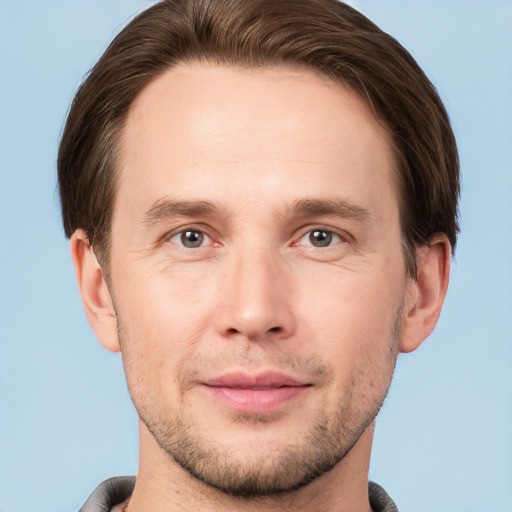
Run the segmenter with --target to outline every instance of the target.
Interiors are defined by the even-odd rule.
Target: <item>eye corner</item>
[[[294,244],[296,246],[303,246],[312,249],[325,249],[332,248],[341,244],[349,243],[350,239],[349,235],[334,229],[322,226],[315,226],[303,231]]]
[[[170,244],[176,247],[177,249],[185,251],[201,249],[210,246],[217,246],[218,244],[204,229],[193,226],[186,226],[174,230],[162,238],[162,244]]]

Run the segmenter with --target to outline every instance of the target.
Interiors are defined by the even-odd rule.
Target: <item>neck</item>
[[[242,498],[225,494],[197,480],[177,464],[160,448],[144,425],[140,429],[140,461],[136,485],[127,507],[127,512],[141,512],[149,510],[158,510],[162,512],[174,512],[196,510],[207,512],[259,512],[271,510],[277,512],[301,512],[315,510],[315,512],[347,511],[356,512],[371,512],[368,497],[368,475],[373,429],[373,423],[365,431],[347,455],[335,467],[306,486],[291,492],[256,498]]]

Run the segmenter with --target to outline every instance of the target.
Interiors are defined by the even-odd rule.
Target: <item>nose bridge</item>
[[[224,335],[240,334],[251,340],[258,340],[270,337],[286,337],[293,331],[294,325],[289,292],[288,273],[282,257],[277,249],[272,249],[262,241],[249,241],[235,248],[226,262],[224,295],[219,313],[219,327]]]

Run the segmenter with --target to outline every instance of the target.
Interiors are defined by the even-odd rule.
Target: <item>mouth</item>
[[[207,393],[217,401],[235,411],[247,413],[267,413],[280,408],[297,398],[308,390],[312,384],[285,374],[277,372],[266,372],[252,375],[240,372],[224,375],[206,380],[202,384]]]

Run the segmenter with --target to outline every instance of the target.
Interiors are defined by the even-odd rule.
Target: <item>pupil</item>
[[[181,240],[184,246],[188,248],[193,248],[198,247],[202,244],[204,236],[201,232],[197,231],[185,231],[181,236]]]
[[[331,243],[332,239],[332,233],[325,231],[320,230],[316,230],[310,233],[310,241],[314,246],[319,247],[323,247],[327,246]]]

